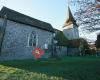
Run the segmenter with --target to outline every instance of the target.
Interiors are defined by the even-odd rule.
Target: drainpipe
[[[7,15],[5,14],[3,18],[4,19],[2,27],[1,26],[1,30],[0,33],[1,31],[0,37],[1,35],[0,46],[0,54],[1,56],[1,52],[3,44],[4,37],[7,24]]]
[[[57,44],[56,46],[57,43],[55,39],[54,39],[57,34],[57,33],[56,31],[53,35],[52,40],[52,57],[57,57],[57,53],[56,48]]]

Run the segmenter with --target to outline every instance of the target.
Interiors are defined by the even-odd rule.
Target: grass
[[[43,74],[35,72],[31,72],[20,69],[16,68],[9,67],[1,65],[0,66],[0,80],[63,80],[63,78],[58,77],[60,78],[54,76],[50,76],[52,77],[45,75],[47,74]]]
[[[47,60],[43,60],[39,61],[41,60],[36,61],[32,60],[20,60],[8,61],[0,62],[0,76],[1,80],[6,77],[7,79],[8,80],[51,80],[49,79],[54,80],[59,80],[63,79],[74,80],[100,80],[100,57],[65,57],[65,58],[58,60],[51,59]],[[16,79],[11,79],[14,78]],[[22,79],[25,78],[27,79]],[[11,77],[8,77],[9,76]],[[44,76],[46,77],[43,77]],[[17,79],[18,78],[20,79]]]

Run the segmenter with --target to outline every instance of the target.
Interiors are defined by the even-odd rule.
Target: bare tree
[[[100,2],[100,0],[70,0],[70,4],[71,3],[75,5],[77,5],[77,7],[75,8],[77,8],[74,15],[76,20],[79,25],[84,26],[81,28],[84,32],[84,29],[86,32],[86,30],[90,32],[92,32],[96,30],[100,30],[100,13],[97,7],[95,6],[99,3],[97,2]]]

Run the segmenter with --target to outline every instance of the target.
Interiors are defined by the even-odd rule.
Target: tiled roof
[[[0,17],[3,18],[4,18],[5,14],[7,17],[7,19],[13,21],[18,22],[24,24],[29,25],[33,27],[39,28],[47,31],[54,32],[54,30],[52,26],[51,25],[51,24],[41,21],[36,19],[23,14],[10,9],[6,7],[3,7],[0,12]]]

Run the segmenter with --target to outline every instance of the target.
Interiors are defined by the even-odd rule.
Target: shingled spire
[[[68,15],[69,15],[67,20],[65,22],[63,27],[69,26],[69,25],[73,24],[77,25],[75,20],[73,16],[69,7],[68,8]]]

